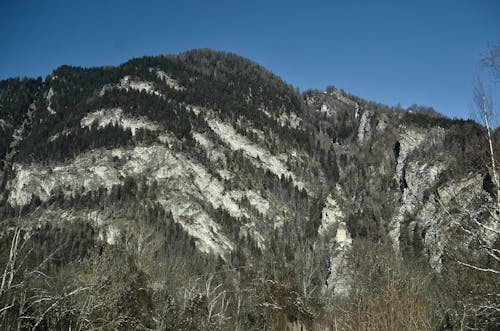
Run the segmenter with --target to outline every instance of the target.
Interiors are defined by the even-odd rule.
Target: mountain
[[[45,79],[16,78],[0,81],[0,193],[2,286],[0,290],[0,323],[7,329],[105,329],[240,330],[271,329],[275,330],[374,329],[456,329],[464,326],[493,330],[499,323],[498,276],[465,265],[500,271],[498,260],[481,249],[499,249],[497,191],[488,167],[489,153],[483,127],[470,120],[449,119],[428,108],[417,106],[405,110],[371,102],[332,87],[302,93],[261,66],[235,54],[199,49],[176,55],[136,58],[116,67],[85,68],[62,66]],[[500,136],[495,130],[493,138],[495,150],[500,146]]]

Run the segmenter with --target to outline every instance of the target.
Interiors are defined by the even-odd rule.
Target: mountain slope
[[[472,121],[451,120],[425,109],[401,111],[355,97],[335,88],[301,93],[262,67],[237,55],[207,50],[194,50],[175,56],[148,57],[131,60],[119,66],[87,69],[63,66],[44,80],[6,80],[0,84],[2,173],[1,210],[4,231],[2,245],[8,251],[14,229],[20,229],[38,254],[28,254],[30,268],[48,268],[61,283],[66,273],[82,274],[80,283],[66,286],[101,289],[110,295],[108,321],[97,323],[100,311],[87,312],[79,305],[81,298],[59,300],[79,314],[47,317],[46,324],[65,328],[78,321],[85,328],[93,327],[210,328],[245,329],[297,327],[325,328],[329,320],[321,317],[330,307],[322,302],[331,297],[349,297],[356,285],[356,267],[352,255],[361,252],[359,243],[366,242],[393,247],[398,258],[430,268],[429,273],[446,281],[452,276],[450,254],[475,243],[455,230],[467,218],[479,218],[483,225],[499,226],[487,212],[494,209],[492,183],[483,161],[487,155],[481,127]],[[108,278],[114,286],[104,286],[102,261],[107,261],[117,278]],[[136,298],[135,304],[124,307],[120,296]],[[498,236],[484,235],[486,244],[497,245]],[[441,323],[445,313],[435,312],[433,323]],[[126,290],[117,284],[131,282]],[[237,302],[236,308],[227,304]]]

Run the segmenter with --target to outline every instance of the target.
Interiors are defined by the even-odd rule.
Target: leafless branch
[[[493,73],[498,76],[500,76],[500,43],[489,48],[485,55],[483,57],[483,61],[482,59],[483,64],[492,69]]]
[[[500,271],[494,270],[496,269],[487,268],[483,268],[472,265],[461,261],[457,261],[459,264],[475,270],[479,271],[492,273],[498,275],[500,275]]]

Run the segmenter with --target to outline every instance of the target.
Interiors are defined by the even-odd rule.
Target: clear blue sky
[[[500,0],[371,1],[223,1],[189,0],[167,1],[120,1],[100,0],[70,1],[0,0],[0,79],[15,76],[45,76],[62,64],[85,66],[116,65],[130,58],[145,55],[172,54],[195,48],[205,47],[235,52],[261,64],[302,90],[313,88],[323,89],[330,84],[367,99],[394,105],[399,102],[405,107],[414,103],[431,106],[451,117],[469,117],[472,84],[479,70],[479,57],[488,45],[500,41]],[[500,93],[494,92],[498,104]]]

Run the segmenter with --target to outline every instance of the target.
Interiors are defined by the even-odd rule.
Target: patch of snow
[[[109,125],[116,125],[121,127],[125,129],[130,129],[133,135],[135,135],[138,129],[145,129],[154,131],[159,129],[159,125],[152,122],[145,118],[134,118],[126,116],[121,108],[115,108],[111,109],[103,109],[87,114],[80,122],[81,127],[83,128],[92,126],[95,121],[98,127],[99,128],[103,128]]]

